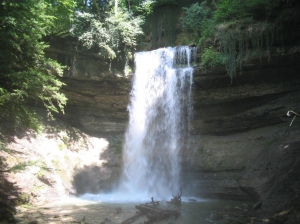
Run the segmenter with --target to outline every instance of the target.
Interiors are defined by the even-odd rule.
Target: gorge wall
[[[233,78],[232,82],[222,69],[216,69],[204,72],[196,71],[194,75],[194,87],[193,91],[194,107],[193,133],[194,159],[190,167],[190,160],[186,161],[186,171],[191,178],[197,180],[194,187],[199,190],[199,194],[211,197],[246,199],[257,201],[263,200],[263,207],[267,210],[275,210],[281,208],[297,196],[300,182],[297,173],[300,169],[299,158],[299,125],[300,120],[295,120],[291,126],[292,117],[286,115],[288,110],[299,111],[299,102],[300,98],[299,91],[300,84],[299,73],[299,47],[285,49],[274,49],[270,60],[260,61],[253,61],[245,64],[242,73]]]
[[[290,127],[291,118],[286,115],[289,110],[300,112],[300,76],[300,47],[274,49],[270,59],[258,60],[253,60],[244,64],[243,71],[231,80],[223,67],[203,70],[195,66],[193,90],[193,103],[194,113],[192,123],[191,143],[182,152],[183,177],[188,179],[183,187],[186,194],[193,193],[203,197],[250,200],[254,202],[262,200],[264,208],[268,210],[280,209],[296,196],[300,187],[300,178],[296,175],[300,170],[300,152],[299,148],[300,118],[296,118]],[[127,105],[129,101],[131,85],[131,75],[126,77],[114,72],[107,72],[107,65],[95,56],[75,53],[64,49],[63,45],[53,46],[46,51],[48,55],[55,59],[69,61],[73,58],[70,68],[62,79],[67,84],[62,88],[68,99],[64,115],[59,115],[58,118],[87,133],[100,137],[107,137],[118,142],[121,151],[123,137],[127,126],[128,118]],[[108,161],[108,167],[113,167],[114,171],[111,175],[116,176],[121,167],[121,155]],[[112,158],[116,154],[109,154]],[[113,179],[107,178],[108,182]]]

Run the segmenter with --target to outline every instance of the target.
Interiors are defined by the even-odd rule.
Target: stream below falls
[[[59,202],[52,203],[32,210],[22,210],[17,213],[16,217],[19,224],[37,223],[50,224],[74,223],[95,224],[120,224],[135,215],[138,210],[134,207],[144,202],[103,202],[79,199],[69,199]],[[234,214],[245,208],[246,203],[242,202],[232,201],[202,199],[195,199],[198,201],[189,201],[183,198],[183,201],[180,206],[175,206],[163,201],[161,203],[158,207],[164,209],[179,210],[181,214],[177,217],[172,217],[159,221],[153,223],[157,224],[220,224],[231,223],[232,221],[237,219]],[[144,221],[148,220],[146,216],[142,216],[133,222],[133,224],[144,224]]]

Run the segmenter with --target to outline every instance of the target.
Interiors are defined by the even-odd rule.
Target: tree
[[[88,49],[97,50],[99,55],[105,58],[114,59],[117,55],[120,57],[130,54],[134,49],[137,44],[137,37],[142,34],[141,26],[143,22],[142,17],[133,15],[126,8],[120,7],[115,11],[115,7],[111,6],[111,10],[103,10],[98,7],[98,12],[84,12],[77,11],[75,14],[74,23],[71,29],[71,34],[79,39],[80,43]]]
[[[53,20],[51,26],[49,27],[50,29],[50,34],[58,36],[67,35],[69,34],[69,30],[73,21],[74,12],[76,8],[76,4],[75,0],[45,0],[46,8],[46,14],[50,16],[52,16]]]
[[[13,121],[18,125],[25,125],[36,129],[38,126],[38,120],[35,112],[29,109],[27,105],[28,101],[37,101],[42,102],[51,117],[52,112],[63,112],[63,108],[66,103],[66,97],[59,91],[63,84],[58,78],[63,73],[63,67],[56,62],[44,57],[44,50],[47,46],[41,39],[50,32],[56,18],[54,15],[49,15],[49,2],[42,0],[2,0],[0,7],[1,12],[0,19],[0,44],[1,48],[0,59],[0,119],[8,119]]]

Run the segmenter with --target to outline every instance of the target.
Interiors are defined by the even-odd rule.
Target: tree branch
[[[296,116],[300,116],[300,114],[297,113],[293,111],[288,111],[287,114],[287,116],[291,116],[291,113],[295,114],[295,115],[291,122],[289,126],[291,126],[296,117]]]

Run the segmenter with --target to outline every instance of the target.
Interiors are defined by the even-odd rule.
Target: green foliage
[[[73,26],[71,30],[72,35],[77,36],[82,45],[88,49],[95,47],[99,50],[99,54],[110,57],[110,58],[114,58],[116,55],[115,53],[109,45],[110,36],[103,22],[102,22],[94,15],[90,13],[82,12],[84,13],[78,12],[76,12],[75,18]]]
[[[15,173],[20,172],[26,170],[28,166],[33,166],[37,164],[39,162],[37,161],[30,161],[28,162],[22,162],[17,164],[13,166],[8,170],[5,172],[13,172]]]
[[[122,8],[123,11],[126,10],[134,14],[135,15],[141,15],[145,16],[150,14],[153,12],[153,8],[155,7],[157,0],[133,0],[127,1],[129,0],[119,0],[119,4],[120,8]]]
[[[165,5],[170,5],[168,6],[173,5],[178,5],[178,2],[175,0],[156,0],[154,4],[154,7],[159,7]]]
[[[130,13],[126,11],[120,11],[117,16],[111,14],[106,20],[106,23],[108,28],[109,34],[111,39],[110,40],[111,45],[115,51],[122,46],[123,46],[129,49],[134,49],[137,44],[137,40],[138,36],[143,34],[141,27],[143,21],[142,17],[134,16]]]
[[[76,2],[73,0],[44,0],[47,5],[46,11],[47,15],[50,15],[54,17],[54,19],[51,27],[50,28],[51,33],[57,36],[58,35],[64,35],[68,34],[68,30],[70,29],[73,19],[74,11],[76,6]]]
[[[201,35],[201,31],[206,22],[211,16],[212,10],[208,6],[207,2],[203,1],[201,4],[197,3],[193,4],[188,8],[184,7],[183,9],[184,13],[182,19],[182,25],[184,29],[188,31],[192,31],[198,34],[199,35]]]
[[[232,20],[236,20],[248,17],[256,19],[266,19],[266,18],[271,10],[279,5],[280,1],[281,0],[224,0],[218,0],[216,4],[216,9],[214,13],[214,19],[216,23],[228,21]]]
[[[221,63],[220,54],[220,53],[215,50],[216,49],[211,46],[208,48],[204,48],[203,52],[201,56],[201,61],[203,66],[215,67],[217,65]]]
[[[27,106],[28,101],[37,101],[42,102],[51,116],[53,112],[63,111],[63,108],[66,102],[66,97],[59,91],[63,83],[59,81],[57,77],[62,75],[63,68],[55,61],[45,58],[44,53],[44,49],[48,46],[41,40],[48,32],[51,28],[55,17],[47,14],[48,6],[44,1],[26,0],[22,1],[14,0],[9,1],[3,0],[0,6],[1,10],[0,21],[0,43],[1,47],[0,62],[0,120],[10,120],[14,121],[16,125],[25,125],[35,129],[39,129],[38,118],[35,112],[30,110]]]
[[[204,1],[200,4],[196,3],[187,8],[183,8],[184,12],[182,19],[182,25],[185,30],[194,34],[195,38],[199,40],[198,45],[204,49],[202,57],[202,63],[210,66],[214,66],[220,63],[224,64],[229,75],[232,79],[236,75],[237,71],[241,71],[243,62],[253,57],[269,57],[271,47],[274,41],[274,36],[276,24],[272,16],[279,5],[279,0],[219,0],[215,1]],[[220,53],[213,51],[213,48],[207,46],[215,46]]]
[[[30,195],[26,193],[21,193],[18,197],[16,201],[16,203],[19,207],[21,205],[28,204],[30,201]]]
[[[202,31],[199,39],[197,44],[200,46],[205,46],[208,42],[208,45],[213,44],[214,40],[215,28],[215,23],[213,19],[206,19],[204,23],[202,23]]]
[[[4,150],[2,151],[6,150],[6,149],[5,145],[1,139],[0,140],[0,151],[1,151]],[[1,131],[0,134],[1,135],[2,135]],[[0,161],[1,161],[1,160],[0,159]],[[1,165],[1,164],[0,163],[0,165]]]
[[[75,17],[74,24],[70,32],[79,39],[83,46],[89,49],[95,48],[101,56],[106,57],[113,59],[122,49],[130,50],[134,49],[137,43],[137,37],[142,34],[141,25],[143,21],[140,17],[135,17],[127,11],[119,11],[117,15],[115,15],[112,13],[108,13],[104,19],[94,14],[83,12],[77,12]]]
[[[267,21],[269,15],[273,9],[279,5],[279,1],[268,0],[264,1],[258,0],[219,0],[216,5],[216,9],[213,17],[215,25],[216,23],[214,37],[220,46],[220,50],[223,56],[223,63],[224,63],[228,74],[230,75],[231,79],[236,75],[237,70],[241,71],[243,62],[253,57],[269,57],[270,53],[270,49],[274,40],[275,27],[273,23]]]
[[[153,11],[153,7],[154,9],[155,3],[157,1],[153,0],[146,0],[142,1],[137,7],[136,5],[136,12],[138,12],[143,15],[150,15]]]
[[[230,75],[231,79],[236,75],[237,70],[242,70],[242,62],[251,58],[256,57],[256,58],[269,57],[270,55],[270,49],[274,39],[274,26],[266,22],[256,22],[250,19],[240,21],[236,21],[229,23],[220,24],[217,28],[216,36],[219,42],[220,47],[220,51],[223,57],[223,62],[225,65],[228,74]]]
[[[203,1],[201,4],[197,3],[193,4],[189,7],[183,7],[183,14],[181,19],[181,23],[184,30],[192,34],[193,38],[193,42],[198,42],[198,45],[201,45],[202,42],[207,39],[211,37],[214,33],[214,22],[212,19],[213,8],[207,1]],[[198,38],[201,37],[200,39]]]
[[[28,165],[26,162],[21,163],[17,164],[10,168],[9,172],[15,172],[13,173],[19,172],[25,170]]]

